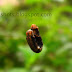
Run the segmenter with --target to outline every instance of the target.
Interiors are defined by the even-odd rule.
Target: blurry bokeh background
[[[0,0],[0,72],[72,72],[72,0]],[[40,34],[42,38],[43,42],[43,48],[42,52],[38,53],[34,53],[30,48],[27,43],[26,38],[26,31],[30,28],[32,24],[36,24],[39,28]]]

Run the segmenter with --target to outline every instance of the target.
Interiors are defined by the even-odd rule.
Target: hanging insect
[[[34,24],[32,24],[31,29],[29,29],[26,33],[27,38],[26,36],[26,38],[29,45],[32,50],[37,53],[41,52],[43,44],[42,41],[41,36],[40,36],[38,27]]]

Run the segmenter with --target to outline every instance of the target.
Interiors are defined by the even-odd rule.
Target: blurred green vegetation
[[[36,0],[21,0],[18,6],[15,6],[8,4],[5,6],[0,6],[0,72],[72,72],[72,1],[70,0]],[[34,53],[29,47],[26,40],[26,31],[30,28],[32,24],[36,24],[39,28],[40,34],[42,38],[43,42],[43,49],[41,53]],[[10,15],[11,14],[13,15]]]

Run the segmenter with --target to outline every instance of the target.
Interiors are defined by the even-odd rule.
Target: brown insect
[[[26,33],[27,38],[26,36],[26,38],[29,45],[32,50],[37,53],[41,52],[43,44],[42,41],[41,36],[40,36],[38,27],[34,24],[32,24],[31,29],[29,29]]]

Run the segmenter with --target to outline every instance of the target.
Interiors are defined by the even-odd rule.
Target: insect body
[[[31,29],[29,29],[26,33],[27,38],[26,36],[26,38],[29,45],[32,50],[37,53],[41,52],[43,44],[42,41],[41,37],[39,33],[38,27],[34,24],[32,24]]]

